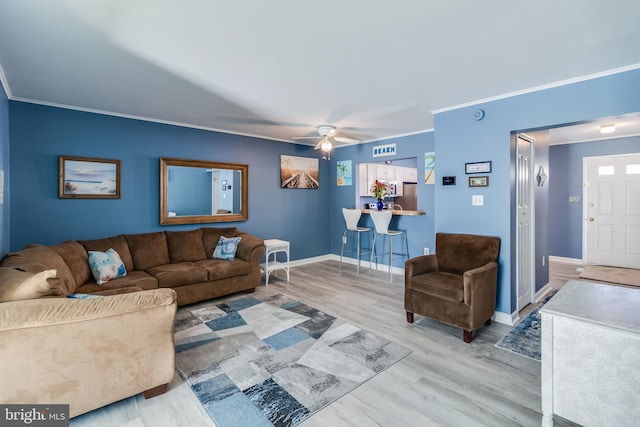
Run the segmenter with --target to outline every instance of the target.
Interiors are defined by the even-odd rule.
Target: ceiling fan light
[[[616,128],[615,124],[609,124],[605,125],[602,125],[600,128],[600,133],[603,134],[607,134],[614,133],[616,130]]]
[[[330,140],[328,139],[324,139],[321,145],[321,148],[323,152],[327,152],[331,151],[332,147],[332,144]]]

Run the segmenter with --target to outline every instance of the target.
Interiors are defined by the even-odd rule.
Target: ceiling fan
[[[319,136],[303,137],[294,137],[293,140],[312,139],[320,139],[314,148],[314,150],[322,149],[324,159],[330,160],[330,153],[333,146],[333,142],[352,143],[361,142],[358,139],[341,136],[336,136],[336,127],[331,125],[321,125],[316,127]]]

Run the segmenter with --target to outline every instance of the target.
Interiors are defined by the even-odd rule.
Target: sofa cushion
[[[126,276],[127,272],[123,263],[117,252],[110,247],[106,252],[96,251],[89,251],[88,255],[90,268],[96,283],[100,285],[106,283],[111,280]]]
[[[135,270],[148,270],[149,268],[170,263],[167,241],[164,231],[152,233],[131,234],[125,235],[132,257]]]
[[[101,296],[105,296],[120,295],[125,293],[129,293],[138,292],[144,291],[144,289],[134,286],[130,286],[128,287],[124,287],[113,289],[108,289],[94,292],[93,294],[89,294],[87,295]]]
[[[214,251],[219,241],[221,236],[230,237],[236,237],[237,233],[237,228],[235,227],[222,228],[212,227],[202,227],[203,235],[203,243],[205,248],[206,254],[206,258],[212,257]]]
[[[127,276],[120,278],[111,280],[104,284],[99,285],[93,280],[78,288],[75,293],[88,293],[102,295],[109,295],[104,291],[115,290],[120,290],[124,288],[129,288],[134,287],[143,290],[149,290],[158,288],[158,282],[154,277],[145,272],[133,270],[128,272]]]
[[[70,240],[50,247],[61,256],[69,268],[75,280],[77,286],[81,286],[91,279],[91,272],[88,263],[88,259],[87,250],[78,242],[74,240]]]
[[[438,270],[458,274],[483,266],[490,262],[497,262],[500,248],[500,239],[496,237],[466,234],[436,233],[436,249],[435,254],[438,261]]]
[[[25,272],[10,268],[0,267],[0,302],[5,302],[22,300],[38,298],[44,296],[61,295],[65,294],[60,287],[51,283],[46,279],[55,278],[57,273],[55,269],[45,270],[35,274],[33,273]]]
[[[127,241],[123,235],[119,235],[117,236],[101,239],[79,241],[88,253],[90,251],[100,251],[105,252],[107,249],[112,248],[118,253],[128,271],[134,270],[134,266],[130,250]]]
[[[208,279],[208,274],[207,270],[190,262],[185,262],[181,263],[174,263],[152,267],[146,271],[158,280],[159,287],[174,287],[197,283],[206,282]]]
[[[251,274],[251,264],[248,262],[237,258],[233,260],[224,260],[208,259],[194,262],[195,264],[207,270],[208,272],[208,280],[211,281]]]
[[[41,264],[46,269],[55,269],[57,272],[57,277],[61,282],[60,286],[65,288],[65,294],[74,292],[77,287],[74,276],[62,257],[55,251],[47,246],[32,244],[17,252],[10,253],[4,256],[1,266],[10,267],[25,271],[19,265],[27,259],[26,267],[30,269],[36,268],[37,264]]]
[[[169,256],[172,263],[191,261],[195,261],[208,258],[204,247],[203,240],[203,232],[201,228],[196,230],[188,231],[179,231],[175,232],[169,231],[165,231],[169,253]]]
[[[214,250],[212,258],[217,259],[229,260],[233,260],[235,257],[239,242],[241,241],[241,237],[236,237],[230,238],[221,236]]]
[[[412,277],[409,284],[409,289],[414,290],[440,298],[458,303],[463,302],[464,298],[463,276],[455,274],[443,272],[430,272],[432,273],[423,274]]]

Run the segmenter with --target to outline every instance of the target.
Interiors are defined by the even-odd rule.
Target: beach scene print
[[[281,188],[297,188],[314,189],[319,188],[319,164],[318,159],[281,155],[281,169],[280,174]]]
[[[88,161],[65,160],[64,165],[64,194],[73,195],[115,195],[117,183],[117,172],[115,163],[107,163]]]

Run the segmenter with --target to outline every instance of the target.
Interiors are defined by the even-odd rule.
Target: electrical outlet
[[[427,255],[431,254],[430,253],[430,249],[428,247],[424,247],[424,253],[422,254]]]
[[[544,268],[545,264],[545,256],[542,256],[542,265]]]

